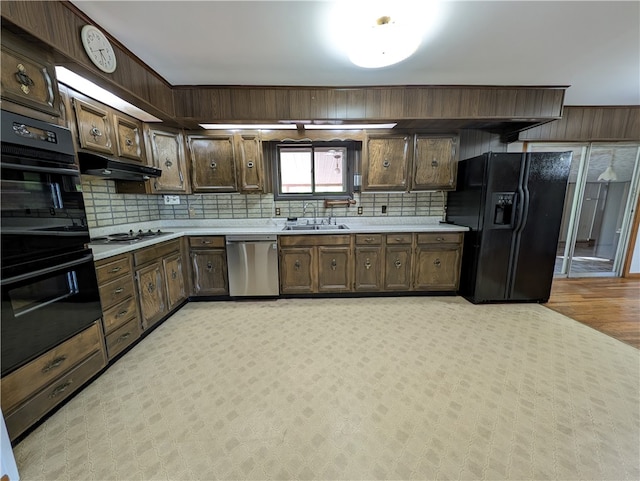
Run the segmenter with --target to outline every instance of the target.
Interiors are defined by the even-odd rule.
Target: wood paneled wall
[[[460,146],[459,159],[462,160],[480,155],[486,152],[507,152],[507,144],[501,142],[499,135],[477,130],[462,130],[460,133]]]
[[[565,87],[483,87],[461,86],[406,86],[343,88],[270,87],[174,87],[177,116],[186,120],[234,121],[245,120],[315,119],[322,120],[374,120],[437,119],[502,119],[561,118]]]
[[[528,130],[521,132],[518,140],[527,141],[640,141],[640,106],[591,107],[565,106],[562,118]]]
[[[54,50],[57,55],[59,64],[69,63],[74,65],[74,70],[81,69],[83,74],[95,82],[134,104],[163,119],[170,121],[175,118],[172,87],[126,49],[115,38],[111,37],[118,64],[117,70],[112,74],[105,74],[94,67],[89,60],[81,43],[80,32],[84,24],[93,23],[69,2],[47,1],[12,1],[2,0],[1,7],[3,26],[7,26],[6,21],[18,27]]]

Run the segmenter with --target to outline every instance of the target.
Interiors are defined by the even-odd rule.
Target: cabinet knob
[[[208,262],[207,263],[207,269],[208,271],[212,271],[213,267],[212,262],[210,261]]]
[[[149,293],[153,293],[155,289],[155,286],[152,282],[148,283],[147,289]]]
[[[371,263],[369,258],[366,258],[364,265],[364,266],[368,271],[371,267]]]
[[[397,269],[401,268],[402,264],[400,260],[398,259],[396,259],[394,263],[394,265]]]
[[[210,164],[210,168],[212,169],[216,169],[217,167],[217,163],[215,161],[211,161]]]
[[[332,258],[331,265],[331,270],[333,270],[335,271],[337,267],[337,262],[335,258],[333,260]]]
[[[254,166],[254,162],[250,161],[248,162],[247,163],[247,168],[253,168]]]
[[[390,166],[390,162],[387,160],[385,160],[382,164],[384,168],[388,168]]]
[[[90,134],[95,138],[100,137],[102,136],[102,132],[95,126],[93,126],[90,131]]]
[[[434,266],[439,267],[441,266],[441,262],[440,259],[436,258],[434,262],[433,261]]]
[[[126,138],[125,143],[126,145],[130,147],[133,146],[133,142],[130,138]]]
[[[16,68],[17,68],[17,72],[15,73],[15,77],[17,81],[21,84],[21,89],[27,96],[30,92],[30,87],[34,86],[34,81],[30,78],[26,71],[26,69],[23,64],[19,63]]]
[[[299,270],[301,265],[299,260],[296,260],[294,264],[294,266],[295,270]]]
[[[170,168],[173,164],[173,162],[172,162],[168,159],[166,160],[164,165],[168,168]]]
[[[172,271],[171,278],[175,280],[177,277],[177,273],[174,271]]]
[[[437,168],[439,164],[437,160],[434,158],[431,163],[431,165],[433,168]]]

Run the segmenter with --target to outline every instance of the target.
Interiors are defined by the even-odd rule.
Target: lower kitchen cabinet
[[[376,292],[383,290],[382,279],[384,254],[382,244],[382,234],[355,234],[354,261],[354,290],[358,292]]]
[[[108,359],[113,358],[139,338],[141,334],[141,328],[137,294],[133,279],[132,255],[127,253],[101,260],[96,262],[96,270],[103,313],[103,323]]]
[[[13,441],[46,414],[80,388],[105,367],[107,362],[100,320],[96,320],[91,326],[66,341],[1,379],[0,383],[1,395],[1,404],[9,436]]]
[[[391,291],[407,291],[411,290],[412,282],[412,266],[413,250],[412,246],[413,234],[392,234],[385,236],[386,240],[384,270],[384,290]]]
[[[456,233],[430,233],[428,234],[417,234],[417,240],[414,275],[414,290],[423,291],[454,291],[458,289],[462,252],[462,234]]]
[[[352,270],[351,235],[302,235],[300,236],[281,236],[279,240],[280,244],[280,293],[285,294],[299,294],[343,292],[351,292],[351,274]]]
[[[226,253],[224,236],[194,236],[189,238],[189,245],[191,264],[191,274],[194,296],[210,296],[229,295]]]
[[[183,301],[187,298],[182,260],[181,261],[182,251],[180,240],[173,240],[135,251],[133,255],[135,268],[135,276],[141,312],[141,325],[143,330],[148,329],[162,319]]]

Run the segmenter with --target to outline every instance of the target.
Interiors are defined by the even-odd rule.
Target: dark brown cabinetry
[[[125,117],[114,112],[114,120],[116,143],[117,150],[116,151],[117,155],[125,159],[136,161],[144,164],[146,160],[143,135],[141,122]]]
[[[333,246],[321,245],[317,247],[318,253],[318,292],[347,292],[351,290],[351,248],[348,242],[348,238],[344,238],[345,246]]]
[[[123,254],[95,262],[103,313],[103,324],[108,358],[112,359],[123,350],[137,340],[141,334],[141,327],[138,309],[137,295],[132,275],[133,271],[131,254]]]
[[[363,182],[362,187],[363,191],[403,191],[407,189],[407,174],[410,162],[411,148],[411,135],[386,135],[384,136],[369,136],[366,145],[366,151],[363,156]]]
[[[414,149],[411,185],[413,190],[451,190],[455,189],[457,170],[458,136],[437,136],[416,135],[414,141]]]
[[[239,191],[242,193],[264,193],[264,174],[262,148],[261,140],[258,134],[243,132],[234,136],[234,140],[236,144],[236,162]]]
[[[223,236],[194,236],[189,238],[193,291],[193,296],[211,296],[228,295],[228,282],[225,240]]]
[[[148,149],[150,153],[150,164],[154,167],[162,170],[161,177],[151,180],[151,192],[160,194],[167,193],[190,193],[190,188],[187,174],[186,159],[184,147],[184,138],[182,132],[175,129],[152,127],[145,123],[145,130],[148,142]]]
[[[317,253],[315,247],[301,246],[297,247],[293,246],[286,246],[291,242],[290,238],[281,244],[279,265],[280,279],[280,292],[283,294],[302,294],[313,293],[317,291],[317,264],[316,257]]]
[[[355,234],[354,258],[355,276],[354,291],[372,292],[381,291],[383,288],[382,279],[384,254],[382,244],[382,234]]]
[[[386,245],[385,250],[384,275],[384,290],[391,291],[407,291],[411,290],[412,282],[411,273],[412,275],[412,234],[390,234],[385,236],[385,241]]]
[[[109,155],[115,155],[115,148],[112,131],[110,110],[98,104],[77,98],[73,98],[72,103],[74,108],[78,138],[80,148],[90,150]]]
[[[182,250],[180,240],[173,240],[135,251],[133,255],[135,267],[135,276],[140,306],[141,322],[143,330],[150,328],[186,299],[185,279],[182,264]]]
[[[60,117],[59,109],[60,99],[53,61],[45,52],[35,50],[3,28],[2,33],[1,58],[1,97],[19,105],[42,112],[55,117]],[[28,114],[24,111],[17,113]]]
[[[52,409],[80,388],[106,365],[106,357],[100,320],[98,320],[88,328],[0,380],[1,394],[1,405],[9,435],[12,440],[20,435]]]
[[[458,289],[462,251],[462,234],[456,233],[430,233],[428,234],[417,234],[416,251],[414,262],[415,266],[413,290],[434,291],[442,290],[447,291],[454,291]]]
[[[216,136],[210,136],[188,135],[188,146],[191,164],[193,192],[236,192],[238,189],[236,176],[235,157],[235,143],[232,135]]]

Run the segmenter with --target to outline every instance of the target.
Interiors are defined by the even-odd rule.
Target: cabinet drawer
[[[106,262],[101,262],[96,264],[97,279],[99,284],[103,284],[118,277],[131,272],[130,256],[126,255],[121,257],[110,259]]]
[[[225,248],[225,238],[222,236],[194,236],[189,238],[189,244],[190,248],[196,248],[200,247],[205,248]]]
[[[6,413],[6,424],[10,438],[14,439],[55,406],[68,397],[96,374],[105,366],[106,362],[102,351],[95,353],[73,369],[39,392],[12,412]]]
[[[180,251],[180,242],[177,238],[177,240],[166,242],[147,248],[139,250],[134,252],[134,262],[136,266],[139,266],[146,263],[168,255],[172,253]]]
[[[355,241],[356,245],[381,245],[382,241],[382,234],[355,234]]]
[[[412,238],[413,234],[409,233],[407,234],[394,234],[386,235],[386,242],[388,245],[401,244],[412,244]]]
[[[90,327],[5,377],[1,381],[1,398],[2,411],[6,413],[66,371],[93,352],[101,350],[101,331],[98,321]]]
[[[128,346],[137,340],[141,336],[140,324],[137,317],[135,317],[108,335],[106,337],[107,352],[109,359],[113,358]]]
[[[417,235],[417,240],[418,244],[430,244],[461,243],[463,234],[459,233],[422,233]]]
[[[103,310],[107,309],[116,304],[123,301],[129,297],[133,296],[134,288],[133,280],[131,276],[126,276],[110,282],[99,287],[99,292]]]
[[[133,296],[122,302],[104,311],[103,316],[103,321],[106,335],[108,334],[129,320],[133,317],[138,318],[135,299]]]

